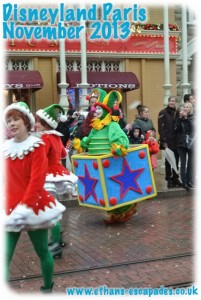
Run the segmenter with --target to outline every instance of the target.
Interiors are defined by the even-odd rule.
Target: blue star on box
[[[141,173],[143,172],[144,168],[142,168],[135,170],[131,170],[126,159],[124,157],[122,171],[121,173],[110,177],[113,180],[120,184],[120,199],[122,199],[126,194],[129,190],[133,190],[141,194],[142,194],[142,190],[141,190],[139,185],[137,182],[137,180]]]
[[[84,176],[78,176],[79,180],[82,182],[85,188],[84,202],[85,201],[86,201],[90,195],[91,195],[96,202],[97,202],[97,197],[95,191],[95,187],[98,181],[99,180],[91,177],[90,178],[90,174],[88,169],[85,163],[84,165],[84,169],[85,173]]]
[[[72,158],[73,171],[78,177],[78,200],[80,205],[96,208],[109,211],[115,208],[152,198],[157,194],[153,175],[148,147],[147,145],[140,145],[129,149],[126,157],[114,158],[112,154],[91,156],[86,153],[73,155]]]

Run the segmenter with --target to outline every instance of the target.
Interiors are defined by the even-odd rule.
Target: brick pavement
[[[105,226],[102,220],[105,215],[102,211],[90,208],[80,207],[69,202],[65,202],[67,209],[62,220],[62,224],[64,231],[64,238],[68,244],[64,249],[63,258],[55,260],[55,282],[54,293],[59,292],[64,293],[66,287],[75,286],[91,286],[96,287],[105,284],[111,287],[139,287],[169,285],[173,283],[192,282],[194,278],[193,256],[185,256],[193,252],[193,213],[194,207],[192,194],[187,192],[183,195],[172,197],[158,198],[141,202],[138,206],[138,212],[128,223],[111,226]],[[17,281],[10,281],[9,286],[17,293],[36,293],[41,285],[42,281],[41,277],[34,279],[24,279],[30,276],[40,275],[39,262],[27,237],[26,233],[22,233],[21,237],[11,264],[11,279],[18,278],[22,278]],[[173,255],[175,258],[162,260],[157,260]],[[141,260],[150,260],[148,259],[157,261],[153,261],[140,263]],[[181,253],[184,257],[175,257]],[[62,276],[59,272],[63,272]]]
[[[161,261],[157,262],[149,262],[142,264],[131,264],[113,267],[107,267],[107,268],[84,271],[78,272],[80,273],[72,272],[67,274],[55,276],[55,283],[53,293],[60,293],[64,294],[67,287],[99,287],[105,285],[112,288],[117,287],[131,288],[138,287],[144,288],[149,287],[155,288],[164,285],[169,286],[174,283],[176,284],[193,282],[193,261],[192,257],[186,257],[184,258],[178,258],[174,260]],[[10,291],[17,293],[38,293],[41,285],[41,280],[37,278],[37,279],[22,280],[10,283]]]

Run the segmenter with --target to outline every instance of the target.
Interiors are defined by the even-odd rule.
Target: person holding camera
[[[179,154],[181,165],[180,170],[183,187],[185,189],[188,191],[193,187],[193,153],[195,136],[194,135],[194,122],[193,107],[191,103],[190,102],[186,102],[180,112],[179,118],[177,119],[175,128],[176,130],[176,144],[177,150]]]
[[[161,110],[158,115],[158,124],[159,140],[160,150],[165,150],[167,147],[173,151],[175,157],[177,168],[178,170],[179,155],[177,151],[176,144],[176,140],[175,123],[179,116],[179,112],[176,107],[176,97],[171,95],[168,99],[168,103],[167,107]],[[167,188],[178,187],[182,186],[181,182],[179,180],[178,175],[175,171],[171,166],[167,159],[165,159],[165,179],[167,182]]]
[[[185,94],[183,99],[184,101],[184,103],[190,102],[192,105],[194,110],[195,106],[195,99],[194,95],[190,94]]]
[[[87,95],[85,99],[89,101],[89,105],[87,110],[85,112],[84,110],[85,116],[84,115],[82,119],[79,116],[80,122],[78,122],[78,127],[75,133],[75,138],[77,138],[81,140],[83,137],[88,136],[92,128],[91,125],[91,121],[94,117],[95,111],[94,105],[98,98],[99,94],[97,93],[92,93],[91,95]]]

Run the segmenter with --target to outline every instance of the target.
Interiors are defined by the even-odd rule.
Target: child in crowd
[[[143,141],[143,135],[141,133],[141,129],[139,125],[135,124],[135,126],[134,124],[130,130],[128,130],[127,135],[129,139],[130,144],[141,144]]]
[[[151,130],[148,130],[145,135],[145,141],[144,139],[143,144],[147,144],[149,147],[150,156],[151,160],[152,168],[153,169],[157,168],[157,162],[156,155],[159,151],[159,146],[156,140],[156,135],[155,131]]]

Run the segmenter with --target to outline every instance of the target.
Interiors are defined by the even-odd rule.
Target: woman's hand
[[[132,124],[128,124],[124,127],[128,130],[131,130],[132,128]]]

